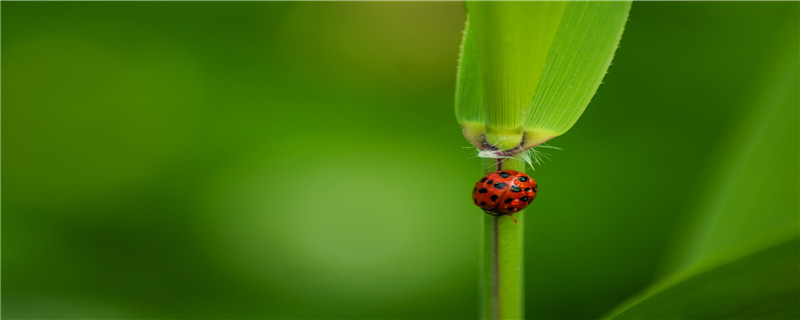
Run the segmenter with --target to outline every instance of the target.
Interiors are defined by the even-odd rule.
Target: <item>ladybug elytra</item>
[[[478,181],[474,187],[472,196],[474,203],[487,213],[496,216],[511,215],[524,209],[533,201],[538,191],[538,187],[534,179],[522,172],[511,170],[502,170],[488,174]]]

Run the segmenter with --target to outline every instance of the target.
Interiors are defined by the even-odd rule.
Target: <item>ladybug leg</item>
[[[515,224],[518,224],[518,221],[515,219],[513,215],[509,215],[509,217],[513,220]]]

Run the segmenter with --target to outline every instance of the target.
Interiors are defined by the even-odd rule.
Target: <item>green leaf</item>
[[[464,132],[464,136],[477,146],[481,143],[477,138],[482,135],[485,130],[485,114],[483,96],[481,88],[481,80],[478,71],[476,52],[473,33],[469,31],[469,19],[467,19],[461,49],[461,54],[459,63],[455,103],[456,105],[456,117],[461,125]]]
[[[589,103],[609,65],[621,36],[631,2],[507,2],[467,1],[468,21],[463,41],[456,93],[456,116],[468,140],[480,148],[484,148],[483,142],[505,149],[520,146],[527,148],[540,144],[567,131],[575,122]]]
[[[535,146],[553,137],[561,135],[568,131],[583,113],[599,86],[613,58],[614,53],[620,40],[630,7],[630,2],[605,2],[582,1],[568,3],[560,24],[558,34],[552,47],[540,82],[533,97],[525,124],[525,147]]]
[[[696,206],[684,223],[679,225],[675,246],[665,262],[665,272],[669,275],[611,313],[608,319],[672,319],[745,318],[794,319],[800,317],[800,229],[799,204],[800,186],[799,150],[800,138],[797,122],[800,102],[798,63],[800,56],[796,41],[799,32],[791,26],[775,49],[766,51],[785,53],[768,61],[761,75],[754,82],[753,93],[745,103],[750,105],[730,134],[726,145],[718,150],[719,157],[712,162],[710,173],[704,178],[708,192],[700,194]]]
[[[797,319],[800,315],[800,280],[797,254],[800,250],[800,242],[794,230],[789,230],[790,239],[771,244],[743,255],[731,257],[725,256],[718,258],[720,262],[699,265],[684,271],[657,284],[611,313],[606,319]]]
[[[726,134],[728,140],[714,153],[718,156],[707,165],[709,173],[700,181],[706,181],[706,192],[701,194],[676,235],[676,243],[666,262],[665,271],[674,271],[700,261],[706,256],[735,247],[787,225],[800,225],[800,203],[797,198],[800,193],[799,169],[800,157],[800,133],[797,122],[800,117],[800,93],[797,89],[800,85],[800,55],[796,40],[800,35],[797,28],[787,27],[787,34],[777,36],[778,44],[768,52],[782,52],[783,55],[771,56],[753,82],[753,90],[742,99],[748,107],[739,118],[739,123]]]

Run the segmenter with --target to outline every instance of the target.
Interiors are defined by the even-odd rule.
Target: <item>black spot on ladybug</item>
[[[514,211],[516,208],[510,206],[506,209],[509,211]]]
[[[508,198],[503,202],[507,204],[510,203],[515,199],[512,198]]]
[[[499,172],[501,173],[497,174],[503,178],[509,178],[511,175],[509,173],[505,172]]]
[[[491,201],[495,201],[499,198],[498,197],[497,195],[493,195],[490,197]]]
[[[493,180],[489,180],[486,184],[489,185],[491,185],[495,182]]]
[[[477,187],[476,186],[473,190],[473,193],[477,191]]]
[[[534,186],[532,190],[534,191],[532,192],[537,192],[538,188],[537,186]]]
[[[518,177],[517,180],[521,182],[525,182],[529,181],[529,178],[524,176],[520,177]]]
[[[477,190],[479,191],[477,192],[482,193],[487,193],[487,189],[483,188],[481,188]]]
[[[486,202],[485,201],[481,201],[480,205],[483,206],[487,205],[486,204]]]
[[[473,198],[475,204],[477,205],[477,199],[475,198]]]
[[[513,185],[510,187],[510,191],[515,192],[519,192],[523,190],[518,186],[514,185]]]
[[[527,192],[531,190],[531,188],[525,188],[524,190]]]
[[[532,198],[528,200],[528,203],[531,203],[533,200],[533,198]]]
[[[505,188],[507,185],[506,183],[502,183],[498,182],[499,183],[494,184],[494,188],[501,189]]]
[[[488,179],[485,177],[481,179],[480,182],[484,182]]]
[[[529,198],[524,196],[525,197],[521,197],[520,200],[521,201],[526,202],[530,199]]]

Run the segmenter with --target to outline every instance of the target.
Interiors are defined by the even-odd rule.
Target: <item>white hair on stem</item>
[[[501,153],[496,150],[478,150],[477,156],[481,158],[492,159],[507,159],[517,157],[519,157],[529,165],[534,172],[535,170],[535,166],[541,165],[544,159],[550,160],[549,154],[542,151],[541,149],[546,149],[563,150],[561,148],[544,144],[542,144],[532,148],[528,149],[517,154],[509,155]]]

